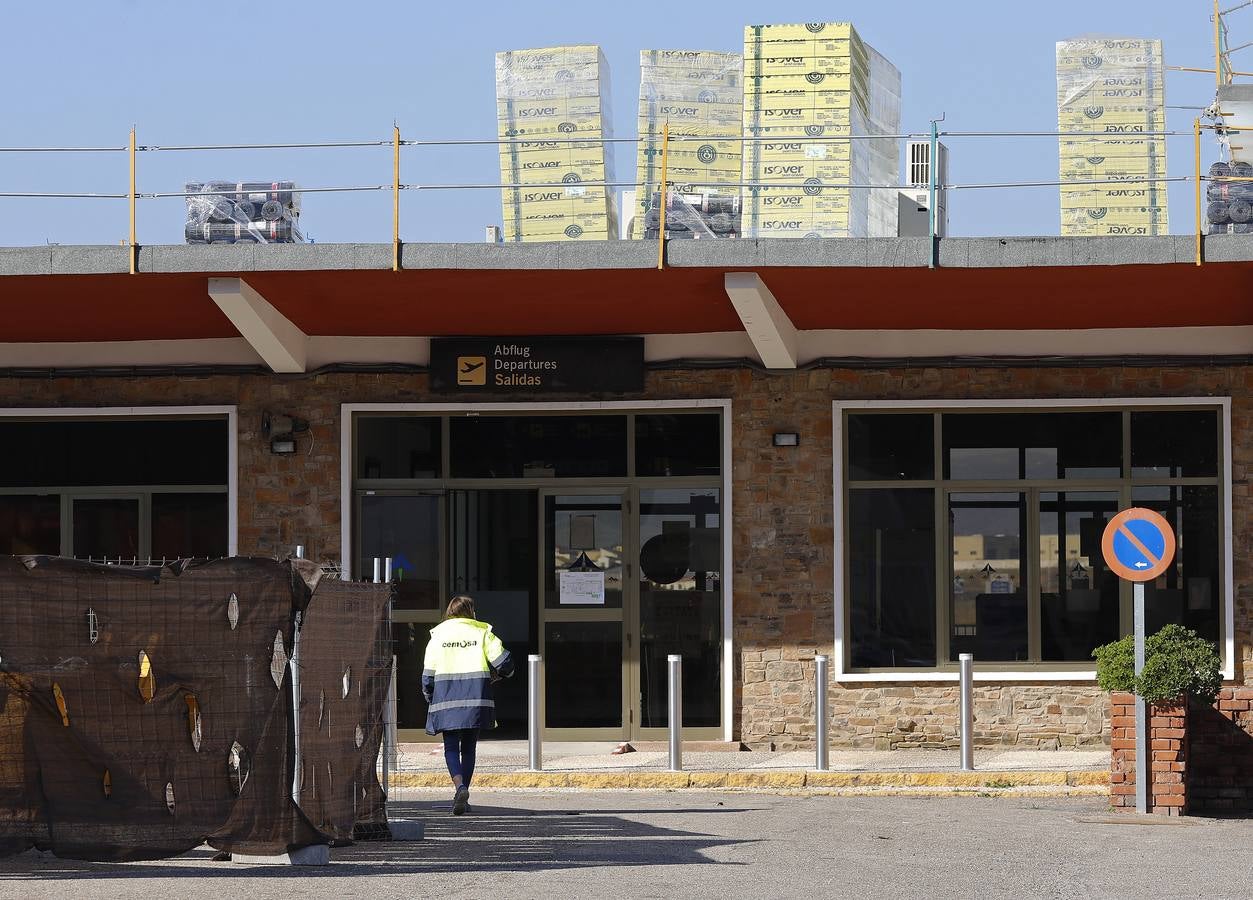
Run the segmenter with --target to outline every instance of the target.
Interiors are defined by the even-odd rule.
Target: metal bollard
[[[393,575],[393,558],[389,556],[384,558],[383,564],[384,570],[384,574],[383,579],[384,583],[391,583]]]
[[[373,573],[372,582],[377,584],[382,582],[382,560],[378,557],[373,557]]]
[[[682,722],[682,655],[671,654],[667,656],[668,668],[668,716],[669,738],[669,771],[682,771],[682,744],[681,740]]]
[[[530,771],[542,771],[542,745],[540,715],[540,686],[542,659],[540,655],[530,654],[528,658],[528,767]]]
[[[962,771],[974,771],[973,742],[974,713],[973,706],[973,654],[963,652],[959,657],[960,679],[960,750]]]
[[[829,658],[825,655],[816,655],[815,697],[816,723],[815,748],[816,753],[815,766],[816,771],[827,771],[829,767],[828,724],[828,674]]]

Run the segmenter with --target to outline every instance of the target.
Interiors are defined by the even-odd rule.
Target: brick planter
[[[1189,807],[1194,812],[1216,815],[1253,814],[1253,693],[1253,687],[1227,687],[1220,692],[1217,703],[1212,707],[1196,706],[1190,711],[1188,729],[1188,787]]]
[[[1188,810],[1187,778],[1188,752],[1187,714],[1184,705],[1150,705],[1148,709],[1148,744],[1151,755],[1149,768],[1148,811],[1154,814],[1174,816],[1185,815]],[[1110,798],[1113,808],[1134,812],[1136,807],[1135,695],[1115,691],[1111,695],[1112,715]]]

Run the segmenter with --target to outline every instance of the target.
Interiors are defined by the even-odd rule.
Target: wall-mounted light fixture
[[[271,452],[277,455],[288,455],[296,453],[297,445],[295,434],[299,432],[307,432],[309,428],[309,422],[289,415],[274,415],[264,412],[262,423],[262,435],[269,440]]]
[[[777,432],[773,434],[773,445],[776,447],[794,447],[799,445],[799,437],[798,433],[792,432]]]

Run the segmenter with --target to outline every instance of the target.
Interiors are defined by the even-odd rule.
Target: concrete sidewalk
[[[977,750],[974,772],[962,772],[957,751],[929,750],[874,751],[832,750],[827,771],[816,773],[814,751],[781,752],[685,749],[682,772],[669,772],[667,753],[654,750],[614,754],[616,743],[545,743],[542,772],[528,771],[525,741],[483,741],[479,746],[474,785],[485,788],[655,788],[815,789],[854,792],[976,792],[1035,789],[1049,795],[1098,794],[1108,790],[1109,751]],[[398,771],[392,776],[392,785],[401,788],[448,788],[449,782],[440,745],[400,744]]]

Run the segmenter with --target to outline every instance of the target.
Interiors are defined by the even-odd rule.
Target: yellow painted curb
[[[1077,771],[1068,773],[1068,784],[1075,786],[1098,786],[1107,787],[1110,782],[1110,773],[1107,771]]]
[[[625,774],[626,778],[621,787],[662,789],[686,788],[690,786],[690,774],[685,772],[633,772]]]
[[[726,782],[726,786],[730,788],[758,788],[762,789],[795,788],[804,787],[806,774],[802,772],[792,771],[742,771],[728,773]]]
[[[708,789],[717,788],[723,788],[727,786],[727,779],[728,773],[716,772],[695,772],[690,774],[689,786],[693,788],[704,788]]]
[[[1065,793],[1097,793],[1108,788],[1110,773],[1103,771],[1083,771],[869,772],[865,771],[821,772],[794,770],[712,771],[679,772],[637,771],[524,772],[479,773],[475,779],[475,787],[516,789],[571,788],[584,790],[629,789],[727,789],[771,791],[805,789],[885,793],[910,790],[925,793],[944,792],[956,793],[1005,792],[1030,788],[1044,788],[1054,795]],[[400,772],[392,775],[392,784],[399,788],[426,789],[450,789],[449,777],[441,772]]]

